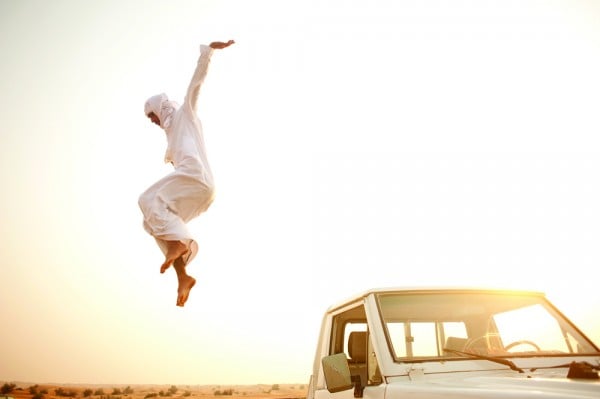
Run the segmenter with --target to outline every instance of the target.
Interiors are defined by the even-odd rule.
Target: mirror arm
[[[356,375],[351,377],[351,380],[354,384],[354,398],[362,398],[363,396],[364,386],[362,386],[361,379],[360,375]]]

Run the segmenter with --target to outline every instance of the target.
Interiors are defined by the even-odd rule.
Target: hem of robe
[[[184,258],[184,266],[187,266],[196,256],[198,252],[198,245],[195,240],[191,239],[163,238],[154,237],[159,247],[164,255],[166,256],[167,250],[167,245],[166,241],[180,241],[185,244],[189,251],[188,255]]]

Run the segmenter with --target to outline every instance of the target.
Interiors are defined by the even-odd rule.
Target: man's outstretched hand
[[[235,43],[234,40],[230,40],[226,42],[214,42],[210,43],[210,47],[214,49],[223,49]]]

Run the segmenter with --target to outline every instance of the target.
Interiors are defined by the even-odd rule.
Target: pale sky
[[[322,313],[330,304],[372,287],[477,285],[542,290],[595,342],[600,345],[598,274],[600,259],[600,117],[600,1],[367,0],[151,1],[0,0],[0,156],[3,191],[1,202],[0,380],[37,382],[129,384],[147,383],[200,384],[308,383]],[[143,228],[137,198],[148,186],[172,170],[162,163],[166,141],[163,132],[144,117],[143,104],[149,96],[162,92],[181,102],[194,68],[200,43],[236,39],[236,45],[215,54],[198,102],[218,194],[210,210],[189,224],[201,249],[188,271],[199,280],[184,308],[177,308],[175,272],[158,273],[163,256]]]

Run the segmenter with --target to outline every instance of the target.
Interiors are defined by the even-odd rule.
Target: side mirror
[[[322,357],[322,365],[328,392],[333,393],[348,390],[354,387],[351,377],[347,359],[345,353],[343,353]]]

